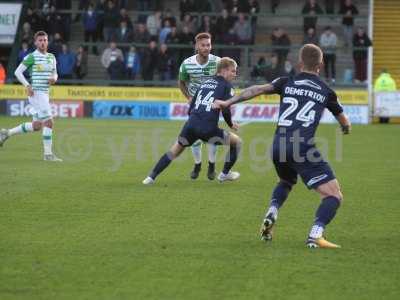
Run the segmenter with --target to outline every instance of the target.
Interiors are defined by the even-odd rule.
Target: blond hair
[[[319,67],[322,62],[323,58],[323,54],[321,49],[317,46],[313,44],[306,44],[300,49],[299,56],[299,60],[304,64],[304,68],[308,70],[314,70],[318,67]]]
[[[218,63],[217,66],[217,73],[218,73],[224,69],[226,69],[230,67],[237,67],[237,64],[235,60],[229,57],[222,57]]]

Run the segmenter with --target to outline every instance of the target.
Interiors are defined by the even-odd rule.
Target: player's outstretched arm
[[[264,85],[254,85],[247,88],[243,90],[237,95],[234,96],[228,100],[224,101],[216,100],[213,103],[213,108],[218,109],[223,109],[235,104],[238,103],[248,100],[252,99],[262,94],[268,94],[273,93],[275,87],[271,84],[266,84]]]
[[[344,134],[349,134],[351,130],[351,123],[349,119],[346,114],[343,112],[336,116],[336,118],[340,125]]]

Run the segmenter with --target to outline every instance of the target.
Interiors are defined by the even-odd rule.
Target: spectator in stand
[[[67,44],[63,43],[65,44],[62,44],[62,51],[57,57],[57,69],[58,75],[60,79],[72,79],[75,65],[75,54],[71,53],[68,48]]]
[[[187,13],[191,13],[196,11],[196,6],[195,8],[194,0],[181,0],[179,4],[180,14],[180,19],[182,22],[184,15],[186,15]]]
[[[322,9],[319,5],[316,0],[308,0],[305,4],[302,11],[302,14],[305,15],[304,18],[303,28],[305,33],[307,32],[308,28],[313,27],[316,31],[316,26],[318,18],[317,15],[319,14],[323,14],[323,10]]]
[[[332,30],[330,26],[327,26],[323,32],[320,37],[320,46],[323,51],[323,55],[325,71],[325,76],[327,81],[331,80],[331,83],[335,83],[336,73],[336,58],[337,38],[336,34]]]
[[[157,38],[161,29],[162,18],[161,17],[161,11],[157,11],[147,17],[146,24],[148,31],[150,34],[151,38]]]
[[[90,4],[91,5],[93,6],[93,5],[90,1],[91,0],[79,0],[78,10],[85,10],[85,12],[88,8]],[[74,22],[79,22],[81,15],[80,13],[77,13],[74,19]]]
[[[179,44],[180,42],[180,37],[179,35],[176,27],[171,27],[171,31],[167,36],[166,40],[166,44]]]
[[[252,38],[252,34],[250,22],[246,20],[245,16],[242,12],[238,14],[238,19],[235,24],[233,28],[238,38],[238,43],[241,44],[250,44]]]
[[[237,46],[239,42],[238,43],[238,38],[236,33],[233,28],[230,28],[227,32],[222,35],[221,39],[221,43],[227,46]],[[237,48],[224,48],[226,49],[221,49],[220,54],[221,57],[230,57],[236,61],[239,66],[240,62],[241,50]]]
[[[74,67],[75,74],[78,79],[82,79],[87,75],[88,69],[88,55],[84,47],[81,44],[78,49],[75,58],[75,69]]]
[[[180,25],[182,29],[182,27],[187,26],[190,32],[194,33],[197,32],[196,27],[195,21],[196,21],[190,14],[186,14],[183,19]]]
[[[179,44],[180,42],[180,37],[177,31],[177,28],[172,26],[171,31],[167,36],[166,40],[166,44]],[[175,62],[176,62],[177,66],[180,66],[181,63],[179,54],[180,52],[181,51],[177,48],[169,48],[169,51]]]
[[[47,15],[46,20],[47,23],[50,24],[48,33],[51,38],[56,32],[57,32],[61,33],[64,37],[66,33],[66,30],[64,26],[65,25],[61,15],[56,10],[56,8],[53,4],[50,8],[50,13]]]
[[[252,35],[252,39],[251,43],[254,44],[255,40],[255,34],[257,26],[257,18],[258,17],[254,16],[260,12],[260,6],[258,1],[256,0],[248,0],[249,2],[249,9],[250,9],[249,13],[251,16],[251,23]]]
[[[0,85],[5,83],[7,75],[6,70],[1,62],[0,63]]]
[[[280,3],[280,0],[271,0],[271,11],[274,15],[276,11],[276,10],[278,7]]]
[[[121,23],[121,22],[125,21],[127,25],[127,28],[131,31],[133,31],[133,25],[131,19],[128,14],[126,9],[125,8],[121,8],[120,10],[119,21],[120,25]]]
[[[119,26],[118,19],[119,21],[119,13],[113,1],[110,0],[107,2],[107,6],[104,12],[104,28],[103,33],[104,37],[104,41],[109,42],[113,39],[114,39]]]
[[[134,34],[134,42],[137,43],[145,43],[147,44],[150,40],[151,38],[149,33],[147,29],[145,24],[141,23],[140,22],[137,26],[137,28]]]
[[[282,65],[279,61],[279,57],[274,52],[271,56],[271,63],[265,70],[265,78],[267,82],[271,82],[275,79],[281,76],[285,75],[284,68],[283,70]]]
[[[134,80],[139,73],[140,71],[140,66],[141,62],[140,61],[140,56],[137,52],[135,47],[131,46],[128,53],[126,54],[125,59],[125,65],[127,73],[127,79],[129,79]]]
[[[111,62],[108,69],[107,70],[109,74],[111,80],[122,80],[126,79],[126,72],[125,65],[123,60],[124,59],[117,55],[116,60],[115,60]]]
[[[48,50],[48,52],[54,54],[57,58],[62,51],[62,45],[64,42],[60,33],[55,33],[52,41],[49,45]]]
[[[365,83],[367,79],[367,72],[368,52],[368,48],[373,44],[369,38],[362,27],[359,27],[356,34],[354,35],[353,42],[353,47],[358,48],[353,50],[353,57],[355,65],[355,82],[358,83],[363,82]]]
[[[118,57],[122,59],[120,60],[123,60],[123,52],[119,49],[114,41],[112,41],[111,43],[110,41],[109,47],[104,50],[102,55],[101,60],[102,65],[106,68],[109,73],[110,73],[109,68],[111,63],[117,60]]]
[[[71,27],[71,13],[60,13],[63,26],[64,30],[63,31],[63,36],[66,41],[70,41]],[[55,6],[57,10],[71,10],[72,8],[72,0],[54,0],[52,1],[51,1]]]
[[[215,37],[216,30],[215,25],[210,16],[206,15],[205,14],[202,18],[202,20],[201,25],[197,31],[197,33],[204,32],[210,33],[212,37]]]
[[[253,68],[250,74],[251,78],[251,79],[255,80],[260,79],[260,77],[266,78],[265,77],[265,71],[267,67],[267,63],[265,57],[264,58],[263,56],[258,59],[257,63]]]
[[[280,66],[281,65],[286,61],[288,54],[290,49],[289,48],[291,44],[291,42],[288,36],[285,31],[281,28],[275,28],[271,36],[272,45],[274,48],[273,52],[277,55]]]
[[[397,91],[396,83],[394,79],[391,76],[386,69],[382,69],[381,73],[379,76],[375,81],[374,86],[374,92],[393,92]],[[388,117],[379,117],[380,123],[389,123],[390,118]]]
[[[97,33],[98,15],[97,11],[94,10],[94,6],[91,2],[83,15],[84,33],[84,41],[87,42],[93,41],[91,42],[96,44],[97,40]],[[98,55],[98,53],[96,45],[93,45],[92,50],[93,54]],[[85,48],[87,51],[87,46]]]
[[[313,44],[318,46],[318,40],[315,29],[311,27],[309,28],[308,28],[307,32],[304,36],[303,42],[303,46],[305,44]]]
[[[325,8],[326,14],[331,14],[331,15],[335,13],[335,0],[325,0]]]
[[[33,34],[34,34],[32,30],[31,31],[31,27],[30,23],[26,22],[23,24],[21,36],[21,40],[26,41],[31,47],[33,44]]]
[[[227,9],[223,9],[222,12],[221,17],[220,15],[217,19],[216,25],[217,31],[217,35],[216,39],[218,40],[222,38],[222,36],[230,30],[233,26],[234,22],[234,18],[231,16],[230,15]]]
[[[21,45],[21,48],[18,54],[17,63],[18,66],[21,63],[25,56],[32,52],[30,48],[29,49],[29,44],[25,41],[23,41]]]
[[[173,57],[170,53],[167,45],[165,44],[161,44],[159,52],[157,69],[159,73],[161,82],[162,81],[171,80],[173,79],[173,73],[175,62],[173,59]]]
[[[106,9],[106,0],[99,0],[99,1],[96,6],[96,12],[98,17],[97,24],[97,37],[102,41],[104,41],[104,13]]]
[[[153,80],[154,76],[154,74],[158,65],[159,54],[156,41],[150,41],[148,48],[145,49],[143,54],[142,61],[142,78],[147,81],[152,80]]]
[[[128,27],[128,25],[126,21],[122,21],[120,24],[120,27],[116,34],[116,42],[121,43],[131,43],[133,40],[133,34],[132,30]]]
[[[180,57],[179,61],[183,61],[186,58],[194,54],[193,51],[193,47],[194,35],[193,33],[189,31],[188,27],[184,26],[182,29],[182,31],[179,36],[180,43],[183,45],[186,45],[190,47],[182,48],[180,50]]]
[[[169,20],[167,18],[164,22],[163,27],[160,32],[159,37],[159,42],[160,44],[164,44],[168,35],[171,31],[171,25]]]
[[[34,11],[32,7],[29,7],[27,10],[27,14],[25,18],[25,22],[28,22],[31,26],[32,31],[35,32],[39,31],[40,30],[44,30],[43,23],[43,22],[40,16]]]
[[[50,3],[46,1],[45,1],[41,3],[42,5],[39,11],[39,15],[41,18],[43,26],[43,30],[46,32],[49,32],[49,26],[52,24],[49,24],[47,18],[50,12]]]
[[[165,11],[165,15],[162,21],[162,24],[164,24],[166,20],[168,20],[170,24],[171,27],[173,27],[177,25],[176,19],[173,15],[170,9],[169,8]]]
[[[351,0],[346,0],[341,7],[339,13],[343,15],[342,23],[343,25],[343,30],[345,38],[345,47],[346,47],[350,46],[352,42],[353,32],[354,18],[353,16],[358,14],[358,9],[353,4]]]

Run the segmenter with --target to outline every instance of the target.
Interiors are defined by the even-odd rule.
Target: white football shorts
[[[29,103],[32,105],[32,113],[33,121],[45,121],[51,119],[52,117],[51,107],[49,101],[49,94],[45,92],[39,91],[34,91],[34,95],[33,96],[28,98]]]

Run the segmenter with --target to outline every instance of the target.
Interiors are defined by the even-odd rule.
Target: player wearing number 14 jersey
[[[283,205],[299,175],[309,189],[313,189],[319,193],[322,201],[316,213],[315,219],[306,243],[309,248],[338,248],[339,246],[324,239],[323,234],[325,227],[334,217],[343,197],[339,185],[332,170],[327,162],[323,159],[314,142],[314,136],[323,112],[327,108],[336,118],[342,127],[342,131],[346,134],[350,132],[350,123],[337,99],[336,93],[325,84],[319,77],[319,71],[323,64],[323,55],[320,48],[311,44],[307,44],[302,47],[299,56],[299,63],[301,67],[301,73],[293,77],[284,77],[276,79],[270,84],[253,86],[244,90],[238,95],[226,101],[215,101],[213,107],[223,109],[233,104],[250,99],[261,94],[279,94],[281,98],[278,124],[275,135],[272,150],[272,159],[280,181],[276,186],[272,194],[270,205],[266,213],[261,229],[261,238],[266,241],[272,241],[272,230],[278,216],[278,210]]]
[[[183,127],[176,143],[171,147],[170,151],[164,154],[160,159],[151,172],[148,177],[143,180],[143,184],[152,184],[160,173],[170,164],[172,160],[179,156],[185,148],[190,146],[198,140],[214,145],[229,145],[230,147],[225,162],[223,171],[219,174],[218,179],[220,182],[239,179],[240,173],[231,171],[232,166],[235,164],[240,148],[241,140],[238,136],[231,132],[226,131],[218,127],[220,110],[212,108],[213,99],[227,99],[233,96],[233,89],[230,82],[236,77],[236,73],[237,65],[235,61],[227,57],[221,59],[217,66],[217,75],[210,78],[202,83],[192,99],[189,111],[190,112],[189,119]],[[225,120],[229,127],[237,131],[237,124],[232,122],[230,110],[226,109],[221,111]]]

